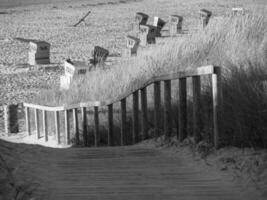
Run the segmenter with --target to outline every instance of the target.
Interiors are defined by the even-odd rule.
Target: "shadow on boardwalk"
[[[38,146],[17,144],[3,143],[2,148],[7,145],[12,150],[16,145],[16,150],[13,155],[19,156],[20,177],[23,175],[28,177],[33,176],[40,186],[35,192],[36,199],[78,200],[97,199],[134,199],[138,200],[145,199],[203,199],[207,200],[212,199],[234,200],[241,199],[258,199],[252,194],[248,195],[246,191],[241,187],[222,174],[207,170],[194,164],[183,157],[175,156],[163,151],[144,145],[120,147],[92,148],[49,149]]]

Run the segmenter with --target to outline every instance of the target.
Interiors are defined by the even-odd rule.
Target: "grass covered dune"
[[[45,91],[34,100],[37,103],[49,105],[56,105],[69,104],[97,100],[104,100],[108,98],[114,98],[124,92],[132,88],[137,88],[154,76],[173,72],[192,67],[197,67],[211,64],[223,67],[227,77],[237,70],[241,70],[250,73],[255,70],[264,69],[267,62],[266,58],[267,50],[267,37],[266,33],[267,27],[267,20],[266,15],[263,10],[262,12],[249,14],[242,17],[213,19],[205,30],[199,31],[188,37],[178,38],[174,38],[163,45],[159,45],[149,48],[136,57],[126,61],[117,66],[113,66],[109,69],[104,70],[97,70],[90,73],[84,78],[74,81],[70,90],[66,91],[61,91],[57,88],[53,90]]]
[[[61,91],[57,89],[42,92],[35,100],[35,103],[46,105],[53,105],[72,104],[82,102],[98,100],[105,100],[109,98],[115,98],[123,93],[140,87],[152,77],[159,75],[178,71],[183,69],[212,64],[223,68],[223,81],[224,113],[225,139],[227,143],[232,143],[236,145],[255,145],[266,146],[267,114],[267,102],[265,84],[261,81],[266,73],[267,61],[267,8],[263,8],[252,11],[245,15],[240,17],[235,17],[213,18],[207,28],[199,31],[189,36],[181,38],[174,38],[163,45],[157,45],[146,50],[136,57],[126,61],[118,65],[106,70],[97,70],[90,73],[84,78],[80,79],[74,81],[70,90],[66,91]]]

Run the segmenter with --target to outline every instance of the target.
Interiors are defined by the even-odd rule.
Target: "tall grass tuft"
[[[52,90],[54,91],[44,91],[35,101],[41,104],[58,105],[65,104],[69,104],[94,100],[104,100],[110,98],[114,98],[118,95],[132,89],[140,86],[152,77],[157,75],[176,72],[182,69],[197,67],[209,64],[223,67],[223,92],[224,128],[225,132],[222,138],[224,144],[229,144],[243,146],[253,145],[262,146],[267,146],[267,103],[265,83],[262,81],[265,77],[267,65],[267,20],[266,7],[261,10],[256,10],[242,16],[236,17],[229,17],[213,18],[208,26],[204,29],[187,36],[174,38],[163,45],[159,45],[143,50],[141,54],[136,57],[123,62],[109,69],[104,70],[97,70],[90,73],[85,77],[74,81],[70,90],[66,91]]]

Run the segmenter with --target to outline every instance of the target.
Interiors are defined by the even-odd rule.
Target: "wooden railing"
[[[172,106],[171,103],[171,81],[179,79],[179,97],[178,104],[179,114],[178,127],[179,127],[177,136],[182,142],[187,136],[187,78],[192,77],[193,115],[193,136],[197,142],[201,139],[201,120],[202,114],[200,110],[201,85],[200,76],[209,75],[211,79],[213,110],[212,115],[213,139],[216,149],[219,145],[219,139],[221,128],[219,127],[221,123],[221,103],[222,99],[221,84],[221,71],[219,67],[211,66],[205,66],[197,68],[181,71],[177,73],[158,76],[151,79],[140,88],[136,88],[122,95],[115,99],[110,99],[103,101],[84,102],[74,105],[53,107],[24,103],[26,120],[26,130],[31,136],[30,109],[34,110],[34,117],[36,133],[36,138],[40,139],[40,128],[38,112],[42,112],[42,124],[45,141],[48,141],[48,135],[47,112],[53,112],[54,114],[56,139],[59,144],[63,142],[60,139],[60,126],[59,113],[64,112],[64,131],[66,143],[70,145],[70,131],[75,132],[77,144],[79,141],[78,114],[81,113],[83,139],[86,146],[87,144],[87,117],[86,112],[88,107],[94,107],[94,130],[95,146],[98,146],[99,140],[99,106],[107,106],[108,118],[108,145],[113,145],[113,137],[114,133],[113,122],[113,104],[120,101],[120,144],[124,145],[124,137],[126,134],[126,99],[132,95],[132,139],[133,143],[138,142],[139,132],[142,132],[141,139],[147,138],[148,132],[148,116],[147,93],[147,86],[154,84],[154,89],[153,99],[154,103],[154,124],[155,136],[159,136],[160,124],[161,91],[160,83],[163,82],[164,86],[164,101],[163,105],[164,109],[164,133],[166,137],[170,137],[172,132],[171,113]],[[141,95],[141,114],[139,117],[139,90]],[[73,116],[72,130],[70,130],[70,117],[71,109]],[[139,127],[139,118],[141,115],[141,127]]]

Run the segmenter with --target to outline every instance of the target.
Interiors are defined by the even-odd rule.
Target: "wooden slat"
[[[124,138],[126,135],[126,111],[127,113],[126,108],[126,99],[122,99],[121,102],[121,145],[124,145]]]
[[[61,143],[60,136],[60,130],[59,115],[59,111],[54,111],[55,125],[55,130],[57,143],[60,144]]]
[[[174,73],[153,77],[148,81],[141,86],[142,88],[147,86],[152,83],[160,81],[171,80],[195,76],[207,75],[215,73],[220,70],[220,69],[221,68],[210,65],[208,66],[203,66],[201,67],[188,69]],[[82,103],[72,105],[64,106],[52,107],[54,106],[44,106],[26,103],[24,103],[24,106],[27,107],[36,108],[41,110],[52,111],[63,111],[67,109],[72,109],[74,108],[85,107],[104,106],[115,103],[129,96],[135,91],[139,89],[140,88],[133,88],[133,90],[120,95],[118,98],[108,99],[104,101],[80,102]]]
[[[244,190],[245,185],[235,181],[217,170],[209,170],[202,165],[197,165],[202,161],[196,161],[193,155],[183,152],[167,152],[163,149],[151,147],[144,145],[121,147],[91,148],[73,148],[57,150],[56,153],[50,153],[48,159],[44,159],[48,152],[56,152],[49,149],[37,152],[41,159],[37,160],[39,165],[46,165],[39,167],[35,167],[37,164],[31,160],[33,154],[36,153],[36,148],[28,148],[24,151],[23,160],[20,164],[20,168],[25,169],[29,168],[29,163],[34,163],[35,169],[26,172],[38,177],[38,183],[40,183],[37,194],[45,200],[150,200],[250,200],[265,199],[258,191]]]
[[[76,145],[79,145],[80,144],[79,131],[78,116],[78,110],[79,109],[75,108],[73,110],[73,125],[75,136]]]
[[[160,92],[161,94],[160,87],[160,82],[155,82],[154,85],[154,122],[155,136],[158,137],[160,136],[160,112],[161,96]]]
[[[157,76],[153,77],[142,85],[141,88],[142,88],[146,87],[152,83],[161,81],[170,80],[174,80],[176,79],[189,77],[196,76],[207,75],[215,73],[221,68],[217,67],[214,67],[216,66],[208,65],[210,66],[205,66],[201,67],[188,69],[174,73]],[[140,87],[138,88],[133,88],[132,90],[120,95],[115,99],[110,99],[100,102],[88,102],[88,105],[92,105],[99,104],[102,106],[103,106],[115,103],[126,97],[130,96],[133,92],[139,89]]]
[[[108,105],[108,146],[113,146],[114,141],[113,140],[113,104],[109,104],[111,105]]]
[[[134,143],[138,142],[139,132],[139,123],[138,125],[139,119],[139,96],[138,91],[135,91],[133,94],[133,133],[132,131],[133,142],[131,143],[136,144]]]
[[[177,72],[178,73],[173,73],[164,75],[156,76],[158,77],[153,77],[153,80],[156,81],[160,81],[171,80],[183,78],[195,76],[209,75],[210,74],[216,73],[218,67],[217,67],[210,65],[208,66],[204,66],[196,68],[192,68]]]
[[[82,120],[82,128],[83,138],[84,146],[87,146],[87,139],[88,141],[87,136],[87,121],[86,108],[84,107],[81,108]]]
[[[34,109],[35,121],[36,135],[36,136],[37,141],[40,137],[40,131],[39,120],[38,109]]]
[[[78,104],[65,105],[63,106],[63,110],[72,110],[76,108],[80,108],[80,106],[81,108],[80,103],[76,103]]]
[[[26,131],[30,137],[31,134],[31,130],[30,121],[30,111],[28,107],[25,107],[25,113],[26,127]]]
[[[213,126],[214,142],[214,146],[217,150],[219,147],[220,131],[222,131],[222,127],[223,127],[221,118],[222,118],[221,114],[222,110],[221,106],[222,102],[222,97],[221,78],[221,73],[219,72],[216,74],[212,74],[212,90],[213,108]]]
[[[94,121],[95,125],[94,134],[95,142],[95,146],[98,146],[99,144],[99,135],[100,137],[99,128],[99,116],[98,107],[94,107]]]
[[[141,104],[142,116],[141,114],[142,120],[141,118],[142,124],[142,138],[143,140],[148,138],[148,117],[147,100],[147,90],[146,88],[142,88],[141,91]]]
[[[80,103],[80,107],[95,107],[96,106],[97,107],[102,106],[106,106],[108,105],[104,103],[99,101],[94,101],[90,102],[82,102]]]
[[[180,141],[184,140],[187,136],[187,100],[186,83],[186,78],[180,78],[179,81],[179,139]]]
[[[33,104],[27,103],[23,103],[24,107],[33,108],[41,110],[52,111],[60,111],[64,110],[64,106],[52,107],[54,106],[45,106]]]
[[[166,138],[167,138],[171,136],[172,128],[171,111],[171,81],[169,80],[165,81],[164,82],[164,131]]]
[[[201,114],[201,87],[200,76],[194,76],[193,78],[192,76],[193,92],[193,134],[195,142],[197,143],[202,139],[201,136],[202,127]]]
[[[65,110],[64,112],[64,116],[65,120],[64,118],[65,124],[65,132],[66,144],[70,144],[70,119],[69,110]]]
[[[48,140],[48,136],[47,121],[47,111],[43,110],[42,111],[43,125],[43,132],[45,139],[46,143]]]

